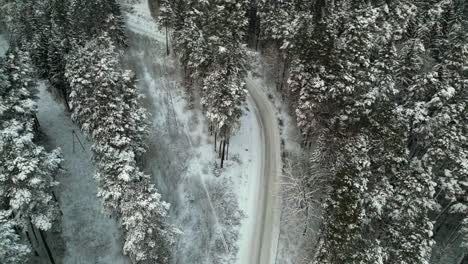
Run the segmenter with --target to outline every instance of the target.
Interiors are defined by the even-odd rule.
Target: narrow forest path
[[[60,147],[64,158],[62,166],[65,170],[57,179],[60,183],[57,194],[60,206],[63,213],[62,220],[62,234],[65,245],[65,255],[63,259],[64,264],[102,263],[123,264],[131,263],[122,253],[123,243],[117,222],[103,213],[103,208],[97,194],[96,183],[94,177],[95,171],[90,148],[91,144],[87,141],[78,128],[71,120],[62,103],[55,100],[44,84],[39,84],[38,117],[41,132],[45,134],[45,139],[48,146],[52,148]],[[72,130],[76,132],[76,137],[72,134]],[[78,139],[83,143],[83,148]]]

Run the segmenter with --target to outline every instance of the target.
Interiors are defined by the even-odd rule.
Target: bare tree
[[[282,183],[285,202],[290,210],[289,217],[294,217],[304,223],[304,230],[303,235],[307,234],[308,224],[311,218],[319,218],[318,210],[320,209],[320,205],[326,193],[326,189],[327,173],[319,166],[319,162],[314,158],[317,156],[312,153],[305,153],[302,155],[293,155],[285,162],[286,164]]]

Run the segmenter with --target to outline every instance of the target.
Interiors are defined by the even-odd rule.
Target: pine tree
[[[235,129],[239,127],[239,121],[242,114],[242,110],[241,108],[246,96],[245,83],[241,81],[234,73],[230,74],[225,70],[219,70],[211,73],[204,81],[202,103],[205,109],[209,122],[214,127],[215,133],[219,134],[222,140],[227,140],[231,136]]]
[[[160,195],[150,182],[149,176],[141,172],[137,165],[137,159],[145,151],[144,140],[147,134],[147,113],[139,103],[139,97],[136,86],[136,80],[132,72],[121,69],[119,61],[120,55],[107,32],[97,38],[80,47],[76,47],[76,52],[67,57],[66,76],[71,88],[70,100],[72,111],[72,117],[81,127],[84,132],[94,140],[93,150],[97,168],[98,195],[103,199],[105,208],[119,217],[125,230],[124,253],[128,255],[134,263],[169,263],[169,249],[174,242],[174,238],[178,231],[166,223],[167,212],[169,205],[161,200]]]
[[[69,50],[69,40],[67,35],[67,31],[69,28],[67,18],[67,5],[68,1],[60,0],[54,0],[50,2],[50,18],[49,22],[50,26],[49,39],[48,37],[47,69],[48,67],[47,77],[53,87],[61,91],[62,95],[65,99],[68,99],[69,89],[66,84],[65,75],[65,57]]]
[[[247,23],[246,14],[248,6],[248,1],[213,0],[209,1],[163,2],[163,16],[160,20],[174,28],[174,48],[180,59],[185,69],[186,75],[189,81],[194,81],[201,85],[201,101],[206,115],[216,138],[219,134],[225,145],[238,126],[241,115],[241,106],[245,102],[246,92],[243,80],[246,76],[246,51],[242,41],[244,40]],[[221,157],[221,165],[225,158],[223,153]],[[182,15],[176,10],[182,10]]]
[[[109,36],[118,47],[127,47],[127,41],[124,29],[124,23],[119,4],[114,0],[70,0],[68,16],[70,27],[70,32],[71,38],[83,44],[100,35],[104,32],[107,32]]]
[[[124,245],[124,252],[136,263],[169,263],[170,259],[170,249],[175,243],[175,235],[181,232],[165,222],[169,208],[169,204],[161,200],[161,196],[150,182],[149,177],[142,175],[144,181],[130,184],[125,186],[124,194],[121,212],[122,216],[122,224],[126,231],[127,238]]]
[[[31,249],[21,241],[19,236],[16,233],[14,229],[15,223],[10,219],[11,212],[9,211],[0,210],[0,262],[6,264],[23,264],[28,263],[29,256]]]
[[[0,129],[0,166],[1,176],[0,195],[2,204],[13,211],[18,223],[24,228],[31,222],[38,228],[42,230],[48,230],[58,215],[58,207],[52,196],[52,189],[58,184],[54,179],[61,161],[60,155],[58,150],[48,153],[41,147],[35,144],[34,130],[36,105],[33,99],[32,90],[34,86],[32,66],[27,53],[15,50],[7,55],[7,60],[3,63],[2,76],[0,95],[2,100],[0,115],[1,124]]]
[[[71,88],[70,101],[72,112],[72,119],[78,123],[87,134],[99,143],[94,145],[95,150],[101,152],[101,148],[115,148],[121,151],[121,157],[114,157],[118,159],[134,159],[144,151],[143,140],[147,133],[146,112],[139,104],[139,97],[135,84],[135,78],[131,72],[122,70],[119,63],[120,56],[109,35],[105,34],[81,47],[76,47],[76,52],[67,58],[66,76]],[[125,167],[120,168],[111,167],[118,170],[111,173],[101,173],[98,179],[101,192],[109,208],[117,209],[121,195],[121,190],[114,193],[110,188],[115,180],[128,181],[136,180],[136,174],[130,173],[125,173]],[[115,176],[118,171],[123,172],[116,180]],[[110,166],[117,166],[113,162],[109,161]],[[97,157],[99,163],[100,156]]]
[[[294,1],[290,0],[273,1],[271,0],[263,0],[259,2],[259,16],[261,20],[261,34],[262,38],[266,40],[270,39],[278,41],[289,40],[292,34],[291,29],[291,24],[295,14],[294,11]]]
[[[48,70],[47,63],[48,36],[50,29],[48,19],[49,21],[49,12],[50,10],[49,1],[43,0],[14,0],[8,8],[9,18],[7,22],[7,25],[12,36],[12,41],[15,45],[20,47],[24,50],[29,52],[32,60],[37,69],[38,73],[41,77],[45,75]]]
[[[339,147],[339,154],[334,172],[335,177],[332,183],[333,192],[330,197],[326,202],[326,211],[322,230],[323,234],[323,242],[319,250],[319,254],[316,263],[380,263],[376,261],[382,257],[370,254],[372,246],[378,246],[377,242],[366,239],[365,234],[361,231],[365,228],[366,216],[363,203],[365,193],[368,191],[367,182],[371,178],[370,167],[369,139],[365,136],[359,136]]]

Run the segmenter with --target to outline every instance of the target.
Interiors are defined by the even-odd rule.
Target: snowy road
[[[250,77],[247,81],[247,86],[250,95],[249,100],[253,101],[254,108],[259,124],[262,141],[262,162],[261,171],[259,171],[260,182],[257,194],[256,205],[256,215],[252,216],[255,220],[252,236],[249,240],[250,245],[244,245],[250,250],[250,254],[242,254],[241,264],[271,264],[275,263],[278,243],[280,220],[280,208],[281,208],[279,196],[279,180],[281,169],[281,156],[280,135],[279,128],[274,108],[263,91],[254,85]]]

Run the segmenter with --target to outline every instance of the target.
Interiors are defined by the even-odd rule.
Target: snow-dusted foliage
[[[109,36],[118,47],[125,47],[127,41],[124,32],[123,18],[121,13],[119,4],[114,0],[67,0],[68,4],[68,13],[67,18],[70,25],[71,31],[67,33],[71,40],[83,43],[101,35],[103,31],[107,32]]]
[[[34,74],[28,54],[15,49],[7,54],[6,60],[2,62],[0,73],[0,181],[0,201],[3,208],[9,208],[20,226],[26,228],[30,221],[38,228],[42,230],[48,230],[58,215],[57,203],[53,200],[52,189],[58,184],[54,179],[54,175],[58,171],[61,160],[59,151],[55,150],[49,153],[45,151],[43,147],[36,145],[34,132],[36,104],[33,99]]]
[[[106,31],[118,47],[125,47],[127,39],[124,33],[123,19],[118,3],[113,0],[100,1],[76,0],[53,0],[49,1],[43,0],[11,0],[3,8],[5,15],[4,21],[8,27],[13,42],[24,50],[28,51],[40,77],[48,78],[52,85],[63,93],[64,98],[68,96],[69,90],[64,79],[65,56],[71,49],[71,43],[84,43],[100,35],[102,31]]]
[[[37,71],[39,75],[44,75],[47,70],[47,50],[49,26],[48,20],[49,12],[49,1],[45,0],[13,0],[7,5],[6,12],[6,24],[11,34],[12,42],[19,46],[24,50],[30,53],[32,61],[37,67]]]
[[[144,152],[144,139],[147,135],[147,112],[140,104],[140,99],[135,84],[136,80],[132,72],[122,69],[119,62],[120,55],[107,32],[102,35],[81,47],[76,47],[76,51],[67,58],[66,75],[71,88],[70,100],[72,111],[72,117],[94,141],[93,150],[98,169],[96,176],[98,183],[98,195],[103,199],[105,208],[118,216],[125,231],[124,253],[128,255],[134,263],[167,263],[169,259],[169,248],[174,242],[174,236],[179,231],[165,222],[169,205],[161,200],[160,195],[151,183],[149,177],[140,171],[135,160]]]
[[[262,0],[258,1],[259,11],[259,16],[261,19],[261,35],[263,39],[267,40],[269,39],[279,41],[285,41],[287,44],[295,33],[294,23],[301,9],[306,10],[308,3],[301,4],[291,0],[271,1],[273,0]]]
[[[318,135],[322,134],[333,155],[325,157],[332,164],[329,169],[333,175],[330,181],[332,190],[324,205],[325,212],[316,263],[427,263],[438,260],[430,255],[434,247],[449,247],[444,229],[463,237],[466,229],[467,155],[467,102],[466,77],[462,72],[467,63],[466,21],[463,17],[464,8],[461,1],[432,1],[428,3],[415,3],[403,0],[384,3],[380,1],[317,1],[309,4],[293,0],[289,1],[262,1],[260,7],[264,25],[264,40],[281,42],[277,47],[290,63],[287,92],[306,146]],[[450,240],[457,248],[463,239]]]
[[[170,258],[170,246],[175,243],[175,234],[181,232],[174,228],[164,223],[170,205],[162,200],[160,195],[144,174],[142,177],[146,177],[144,181],[128,184],[124,186],[124,195],[121,208],[122,220],[122,224],[126,231],[126,240],[124,246],[124,253],[128,255],[136,263],[168,263]]]
[[[103,35],[88,43],[83,47],[77,47],[75,52],[67,59],[66,76],[72,88],[70,96],[70,103],[73,111],[72,118],[81,125],[84,131],[92,137],[98,139],[103,148],[107,145],[120,151],[125,151],[130,154],[123,154],[121,159],[133,159],[144,151],[143,141],[147,133],[147,114],[145,110],[140,104],[139,95],[135,85],[136,80],[132,71],[120,69],[120,56],[119,52],[108,34],[104,33]],[[129,174],[121,179],[129,181],[133,175]]]
[[[72,117],[94,141],[93,150],[98,169],[96,176],[98,183],[99,196],[103,198],[105,208],[118,216],[125,230],[125,241],[124,252],[136,263],[167,263],[169,256],[168,251],[177,230],[165,223],[168,205],[160,200],[160,196],[151,184],[149,177],[141,172],[137,165],[137,160],[144,151],[143,140],[147,134],[147,113],[140,104],[140,99],[135,84],[136,80],[132,72],[120,68],[120,49],[126,46],[126,39],[120,7],[116,1],[31,1],[12,1],[6,9],[11,13],[6,20],[15,43],[31,53],[35,65],[43,76],[49,79],[52,85],[60,91],[65,103],[71,107]],[[51,219],[52,204],[48,210],[42,209],[43,219],[31,218],[34,224],[44,224],[40,228],[46,229]],[[38,161],[34,160],[27,161],[47,166],[51,170],[55,169],[54,164],[44,158]],[[31,195],[25,192],[15,191],[16,196],[27,202]],[[28,129],[32,129],[33,124],[31,120]],[[48,182],[38,182],[34,184],[48,184]],[[35,107],[30,99],[30,107]],[[54,157],[50,153],[49,160]],[[53,180],[49,185],[54,186]]]
[[[65,57],[69,44],[67,38],[67,34],[66,30],[67,26],[67,19],[66,15],[67,9],[67,1],[61,0],[50,0],[50,16],[49,21],[50,30],[48,35],[47,50],[47,76],[52,86],[65,93],[69,90],[66,84],[64,75],[65,69]]]
[[[14,229],[15,224],[11,217],[11,211],[0,210],[0,263],[7,264],[22,264],[27,263],[31,249],[27,245],[23,244],[20,238],[16,233]]]
[[[212,125],[215,133],[219,134],[224,138],[228,139],[237,126],[241,113],[241,106],[245,101],[246,90],[243,79],[246,75],[246,50],[242,43],[247,23],[246,12],[249,1],[214,0],[216,1],[163,1],[161,9],[163,11],[160,20],[163,25],[172,27],[174,31],[174,47],[191,79],[200,83],[201,89],[202,102],[207,117]]]
[[[207,117],[210,123],[214,125],[217,132],[224,137],[229,138],[234,129],[239,128],[239,121],[242,114],[242,104],[245,100],[245,96],[246,92],[245,87],[245,83],[238,78],[228,75],[226,71],[222,69],[218,71],[214,71],[204,79],[202,91],[202,104],[205,109]]]

